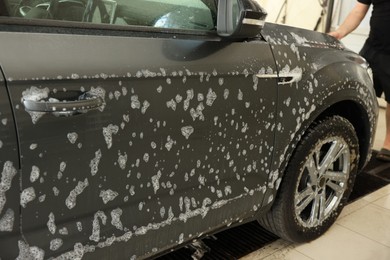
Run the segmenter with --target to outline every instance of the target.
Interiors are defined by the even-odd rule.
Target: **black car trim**
[[[5,73],[2,67],[2,65],[0,62],[0,77],[3,77],[4,79],[4,85],[6,90],[7,96],[7,98],[10,103],[10,108],[12,115],[13,121],[14,121],[13,125],[15,130],[16,136],[17,149],[18,159],[18,169],[21,169],[21,151],[20,138],[20,134],[17,125],[16,121],[14,120],[16,117],[15,113],[14,104],[10,94],[10,91],[8,87],[8,82],[7,82]],[[20,211],[19,214],[21,213]]]
[[[209,31],[174,29],[140,26],[125,26],[105,24],[82,23],[78,22],[65,21],[30,19],[25,19],[10,17],[0,17],[0,31],[34,32],[43,33],[41,32],[49,33],[72,34],[110,35],[113,36],[133,36],[146,37],[175,38],[183,38],[188,39],[190,35],[195,38],[203,38],[212,39],[217,41],[223,39],[219,36],[218,36],[216,31]],[[3,26],[7,26],[5,30]]]

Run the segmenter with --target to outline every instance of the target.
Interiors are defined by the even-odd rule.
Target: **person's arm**
[[[363,4],[359,2],[358,2],[348,15],[344,21],[338,29],[328,34],[338,39],[341,39],[357,28],[366,15],[369,8],[369,5]]]

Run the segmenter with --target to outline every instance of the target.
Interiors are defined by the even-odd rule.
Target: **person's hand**
[[[333,31],[331,32],[330,32],[327,34],[339,40],[343,38],[341,33],[337,31]]]

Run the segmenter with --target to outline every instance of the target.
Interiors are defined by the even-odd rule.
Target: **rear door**
[[[14,110],[20,143],[21,163],[21,212],[23,220],[21,224],[25,239],[23,246],[46,257],[55,256],[97,258],[125,258],[151,255],[253,214],[261,204],[266,187],[267,176],[272,154],[276,92],[276,79],[260,76],[276,71],[270,48],[264,41],[244,42],[225,42],[214,33],[215,10],[212,0],[207,6],[201,1],[189,0],[184,2],[170,1],[135,1],[124,4],[113,1],[105,1],[111,25],[95,24],[103,20],[95,13],[88,22],[70,23],[54,20],[36,20],[43,10],[40,6],[26,7],[28,19],[20,18],[8,20],[0,36],[1,51],[0,60],[3,65]],[[62,19],[77,19],[68,7],[79,10],[82,4],[73,5],[74,1],[61,1],[68,4],[57,7]]]

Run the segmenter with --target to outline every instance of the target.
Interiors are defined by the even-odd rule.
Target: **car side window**
[[[216,0],[172,0],[6,0],[8,8],[8,12],[10,16],[28,19],[47,19],[87,23],[102,24],[107,24],[127,26],[142,26],[162,28],[192,30],[213,31],[216,27]]]

